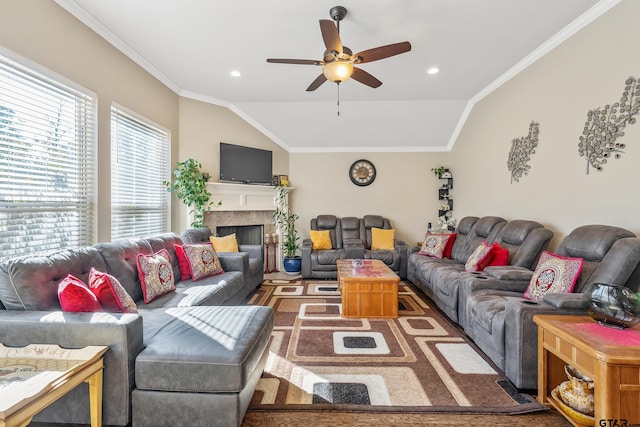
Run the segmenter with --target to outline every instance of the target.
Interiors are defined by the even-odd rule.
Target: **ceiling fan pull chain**
[[[337,115],[339,118],[340,114],[340,84],[338,81],[337,86]]]

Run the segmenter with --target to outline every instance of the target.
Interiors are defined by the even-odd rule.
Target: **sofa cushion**
[[[137,356],[135,371],[137,388],[141,390],[169,391],[176,392],[185,391],[201,393],[229,393],[238,392],[243,389],[249,377],[259,365],[265,349],[268,344],[273,323],[273,311],[270,307],[250,306],[234,306],[232,307],[194,307],[188,308],[146,309],[140,310],[145,319],[144,325],[145,349]]]
[[[214,249],[218,252],[239,252],[237,240],[235,233],[232,233],[231,235],[219,237],[215,236],[210,236],[210,241],[213,245]]]
[[[110,312],[137,313],[136,305],[131,297],[122,286],[116,278],[106,273],[100,272],[92,268],[89,275],[89,288],[96,297],[105,311]]]
[[[311,230],[309,231],[312,244],[312,250],[327,250],[332,249],[331,235],[329,230]]]
[[[509,261],[509,250],[501,246],[497,242],[493,242],[493,247],[492,256],[489,265],[492,266],[504,266],[508,265]]]
[[[451,249],[457,235],[456,233],[438,234],[427,233],[418,254],[423,255],[430,256],[438,258],[449,257],[451,256]],[[447,249],[448,251],[448,257],[447,254]]]
[[[494,249],[492,245],[488,245],[486,241],[483,241],[474,251],[468,259],[465,265],[465,271],[470,272],[479,271],[483,271],[485,267],[489,265]]]
[[[371,251],[382,250],[394,250],[395,229],[383,229],[375,227],[371,229],[372,236],[371,245]]]
[[[58,296],[61,308],[66,312],[93,312],[102,311],[102,308],[97,298],[85,283],[72,275],[68,275],[58,284]]]
[[[175,246],[182,277],[182,281],[191,277],[194,282],[206,277],[213,276],[224,272],[217,255],[211,243],[204,243],[200,244],[188,244]]]
[[[575,258],[565,257],[550,253],[549,251],[544,251],[541,256],[528,287],[523,296],[525,298],[538,301],[543,299],[544,295],[548,293],[570,293],[573,289],[582,269],[584,261],[582,258]]]
[[[143,293],[144,302],[147,303],[162,295],[175,290],[175,285],[172,267],[169,261],[169,255],[166,249],[163,249],[158,252],[151,255],[139,254],[137,258],[139,275]]]

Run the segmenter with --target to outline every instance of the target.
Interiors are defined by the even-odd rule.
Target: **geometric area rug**
[[[275,323],[271,338],[269,358],[250,405],[249,410],[329,410],[333,411],[447,413],[474,414],[515,414],[547,410],[531,396],[520,393],[463,333],[406,282],[399,283],[399,318],[393,319],[341,318],[341,297],[334,281],[266,280],[248,304],[271,306],[275,314]]]

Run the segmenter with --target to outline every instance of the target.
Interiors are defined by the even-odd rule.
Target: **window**
[[[113,105],[111,115],[111,238],[141,237],[168,231],[169,195],[162,183],[169,178],[169,155],[170,135],[168,131],[120,107]]]
[[[37,66],[26,67],[8,57],[0,55],[0,262],[19,255],[92,244],[95,218],[95,126],[96,96],[70,83],[62,83],[63,77],[53,79],[34,70]]]

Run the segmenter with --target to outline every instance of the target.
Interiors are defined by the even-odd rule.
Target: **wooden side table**
[[[362,266],[358,268],[352,268],[352,260],[337,260],[339,290],[342,297],[342,316],[346,318],[352,317],[357,318],[398,318],[398,289],[399,277],[380,260],[362,260]]]
[[[109,347],[103,346],[90,346],[80,349],[64,349],[56,345],[36,344],[18,348],[6,347],[0,343],[0,427],[27,426],[35,415],[83,382],[89,382],[91,426],[98,427],[102,425],[103,356]]]
[[[533,320],[538,326],[538,399],[541,403],[553,406],[576,426],[586,425],[573,419],[551,395],[552,390],[567,379],[564,369],[565,364],[571,365],[594,381],[594,426],[628,426],[640,424],[640,325],[631,329],[620,330],[600,325],[588,316],[536,315]]]

